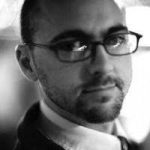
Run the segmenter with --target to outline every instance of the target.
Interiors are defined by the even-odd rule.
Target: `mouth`
[[[86,88],[83,92],[84,93],[90,93],[100,91],[108,91],[114,89],[116,87],[116,83],[110,83],[110,84],[95,86],[91,86]]]

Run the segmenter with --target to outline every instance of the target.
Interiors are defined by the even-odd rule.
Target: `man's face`
[[[49,49],[39,48],[35,47],[33,53],[34,63],[36,67],[36,71],[38,75],[40,86],[48,98],[45,102],[51,107],[51,100],[59,107],[84,121],[92,123],[101,123],[113,120],[117,117],[120,111],[124,97],[128,90],[131,78],[131,59],[129,55],[117,57],[107,54],[103,46],[99,45],[95,47],[96,49],[96,55],[83,61],[75,62],[74,63],[62,62],[58,59],[53,51]],[[74,39],[84,37],[93,41],[103,41],[105,37],[111,34],[125,31],[123,27],[125,25],[123,19],[121,12],[111,0],[75,0],[71,1],[67,0],[62,2],[51,2],[46,0],[41,2],[42,11],[41,16],[38,21],[38,30],[34,36],[34,43],[49,44],[51,40],[58,42],[61,40]]]

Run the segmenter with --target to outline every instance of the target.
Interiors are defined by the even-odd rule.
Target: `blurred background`
[[[14,144],[16,137],[16,131],[17,125],[21,117],[25,112],[31,105],[33,103],[39,99],[37,90],[34,84],[32,83],[23,76],[20,70],[15,57],[15,48],[17,44],[21,42],[20,38],[19,27],[19,18],[20,8],[24,0],[0,0],[0,149],[5,150],[11,150]],[[149,39],[150,32],[150,0],[116,0],[120,6],[125,4],[126,8],[126,12],[127,24],[130,30],[137,32],[143,35],[143,37],[140,43],[139,51],[133,55],[133,81],[129,92],[126,98],[121,115],[127,118],[128,122],[125,124],[132,136],[136,141],[141,142],[145,139],[143,150],[150,146],[150,140],[149,136],[145,141],[150,129],[150,89],[150,37]]]

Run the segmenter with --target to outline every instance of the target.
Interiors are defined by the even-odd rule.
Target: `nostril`
[[[99,64],[90,66],[88,70],[89,70],[90,74],[94,76],[95,78],[99,77],[98,78],[104,75],[104,74],[108,74],[112,72],[113,72],[114,68],[115,67],[111,64],[113,63],[108,63],[106,64]]]
[[[95,78],[99,77],[99,79],[101,75],[102,77],[102,73],[99,71],[95,71],[94,70],[93,75]]]

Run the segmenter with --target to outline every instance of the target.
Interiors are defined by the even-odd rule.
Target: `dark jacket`
[[[44,136],[41,133],[37,128],[36,124],[35,123],[38,118],[40,112],[39,107],[39,103],[37,103],[33,105],[26,114],[25,117],[19,126],[17,135],[18,135],[17,143],[15,147],[15,150],[65,150],[53,142],[49,139],[48,139]]]
[[[35,103],[26,114],[23,120],[19,126],[18,131],[18,137],[16,145],[14,150],[64,150],[63,148],[56,144],[51,140],[42,135],[40,131],[37,128],[37,127],[36,123],[35,123],[38,118],[40,111],[39,107],[39,103]],[[137,146],[135,144],[129,145],[129,150],[138,150]]]

